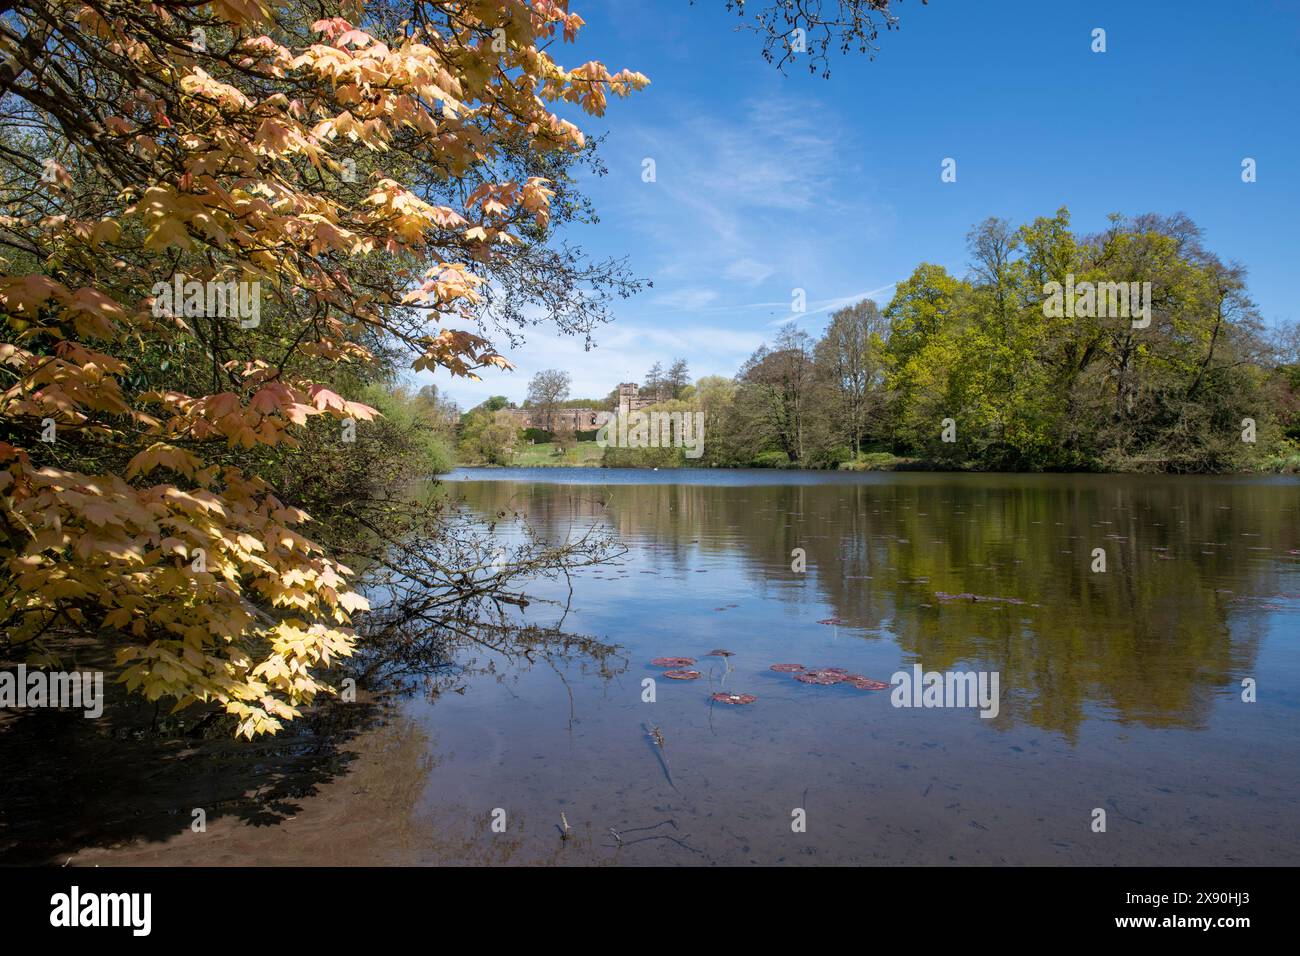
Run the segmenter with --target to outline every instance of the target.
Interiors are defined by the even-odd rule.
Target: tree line
[[[969,232],[970,269],[962,278],[931,262],[918,265],[883,309],[869,299],[837,310],[818,338],[790,323],[749,357],[733,377],[708,376],[679,396],[684,405],[708,413],[704,465],[832,467],[900,466],[994,470],[1082,470],[1196,472],[1296,468],[1300,423],[1300,341],[1294,323],[1268,330],[1246,288],[1246,269],[1207,250],[1200,229],[1184,215],[1113,216],[1100,234],[1079,235],[1063,209],[1018,227],[992,217]],[[1115,307],[1130,288],[1150,307],[1146,318]],[[1062,289],[1074,296],[1062,309]]]

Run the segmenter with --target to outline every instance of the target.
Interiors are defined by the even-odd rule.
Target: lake
[[[416,810],[431,838],[407,847],[413,862],[690,864],[1300,864],[1300,496],[1294,479],[684,470],[464,469],[447,476],[446,488],[476,514],[514,512],[552,541],[595,527],[615,530],[628,549],[616,564],[578,571],[570,582],[541,582],[521,618],[612,646],[600,658],[569,649],[524,660],[483,651],[466,658],[463,683],[404,703],[402,712],[428,757]],[[997,715],[968,706],[894,706],[894,690],[796,680],[773,664],[837,669],[887,684],[898,671],[997,675]],[[665,679],[662,657],[695,658],[696,680]],[[753,695],[752,704],[715,702],[715,693]]]
[[[61,865],[523,864],[592,865],[825,864],[1294,865],[1300,862],[1300,485],[1294,479],[970,474],[498,469],[455,471],[439,489],[509,540],[527,526],[556,543],[594,529],[615,532],[627,549],[616,562],[529,584],[530,605],[508,609],[529,639],[461,650],[403,696],[390,696],[364,730],[339,733],[345,704],[272,741],[208,740],[202,749],[164,737],[147,751],[112,734],[87,735],[80,716],[41,712],[27,721],[45,735],[79,733],[71,756],[11,789],[11,854]],[[894,677],[941,674],[944,706],[895,706]],[[995,709],[948,693],[950,678],[968,674],[997,689]],[[654,659],[688,657],[699,679],[674,681]],[[191,807],[208,808],[208,831],[191,832]],[[752,695],[752,703],[713,701],[712,694]],[[18,753],[25,737],[0,735]]]

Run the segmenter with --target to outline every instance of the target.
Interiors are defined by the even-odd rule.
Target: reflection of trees
[[[351,668],[362,686],[412,693],[421,688],[429,698],[462,684],[468,674],[495,671],[498,660],[516,667],[542,659],[553,667],[592,662],[607,674],[615,649],[598,641],[562,630],[568,606],[560,601],[561,619],[544,628],[524,622],[522,612],[537,599],[528,590],[541,580],[567,580],[575,570],[607,563],[624,553],[616,537],[592,520],[571,521],[563,534],[555,534],[553,522],[544,522],[551,532],[539,533],[537,521],[527,522],[508,504],[481,518],[435,485],[429,496],[437,520],[421,522],[400,539],[379,541],[364,554],[361,577],[370,606],[361,628],[363,641]]]
[[[914,660],[933,670],[976,668],[1001,671],[1004,699],[1000,721],[1020,721],[1072,735],[1089,709],[1150,726],[1196,727],[1204,723],[1215,688],[1234,687],[1253,665],[1263,624],[1249,602],[1280,589],[1278,557],[1300,539],[1293,487],[1282,484],[1080,476],[961,476],[897,475],[881,480],[731,487],[685,484],[578,486],[487,482],[463,486],[471,507],[489,512],[513,504],[541,534],[561,533],[574,524],[602,520],[625,540],[652,539],[655,562],[704,553],[738,555],[740,572],[759,582],[796,577],[789,565],[792,548],[805,548],[808,558],[807,583],[833,614],[865,632],[891,632],[909,666]],[[1022,603],[940,600],[938,592],[1014,598]],[[1107,573],[1092,573],[1092,549],[1106,549]],[[786,587],[771,598],[806,603],[810,595]]]
[[[474,676],[497,675],[503,662],[517,672],[540,662],[552,668],[564,681],[564,675],[575,668],[584,673],[595,673],[607,680],[626,670],[627,660],[617,654],[617,648],[587,636],[569,633],[559,628],[524,625],[513,623],[483,623],[461,632],[432,629],[419,630],[410,640],[388,642],[376,650],[366,651],[362,684],[381,688],[388,693],[417,694],[431,700],[449,690],[461,692]]]

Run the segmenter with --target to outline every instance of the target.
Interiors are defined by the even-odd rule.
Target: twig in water
[[[678,789],[674,783],[666,754],[665,739],[662,733],[658,727],[650,728],[643,723],[643,728],[647,729],[647,736],[657,747],[656,753],[659,758],[667,780],[674,790]]]

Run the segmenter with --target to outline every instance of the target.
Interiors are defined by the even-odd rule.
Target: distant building
[[[622,417],[626,417],[629,412],[641,410],[651,405],[666,401],[670,397],[665,386],[657,385],[653,392],[644,391],[635,383],[620,383],[618,387],[618,414]]]
[[[599,417],[604,410],[589,407],[571,408],[555,408],[550,415],[550,423],[546,421],[547,416],[544,409],[511,407],[504,410],[512,416],[520,428],[535,428],[556,431],[589,431],[597,429],[600,424]]]
[[[580,432],[597,430],[602,423],[601,415],[608,415],[608,410],[591,407],[557,408],[551,412],[549,426],[546,421],[547,415],[543,408],[520,408],[512,406],[503,410],[512,416],[520,428],[535,428],[553,431],[571,431]],[[665,387],[660,386],[652,390],[643,390],[635,383],[619,383],[617,414],[624,416],[657,403],[665,401],[670,397]]]

